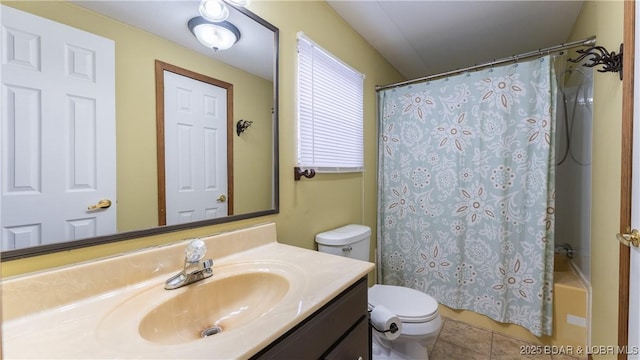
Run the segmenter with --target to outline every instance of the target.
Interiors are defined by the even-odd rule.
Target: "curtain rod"
[[[555,52],[565,50],[576,47],[585,46],[590,46],[595,45],[595,37],[591,37],[586,39],[571,42],[533,51],[500,59],[485,63],[464,68],[441,73],[419,78],[386,85],[379,85],[375,87],[376,92],[382,90],[412,84],[424,82],[470,71],[478,70],[484,68],[511,62],[516,62],[520,60],[549,54]]]

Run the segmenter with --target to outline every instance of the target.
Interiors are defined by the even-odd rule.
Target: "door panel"
[[[227,216],[227,126],[227,89],[164,70],[164,94],[165,98],[164,115],[165,169],[178,169],[165,174],[166,182],[166,224],[170,225]]]
[[[2,101],[3,105],[1,134],[2,142],[2,195],[1,199],[2,251],[116,233],[115,106],[115,57],[113,41],[2,5]],[[114,205],[109,208],[89,211],[87,207],[96,203],[101,199],[110,199]]]

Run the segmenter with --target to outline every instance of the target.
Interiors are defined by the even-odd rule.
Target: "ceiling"
[[[407,79],[413,79],[479,64],[567,42],[582,5],[582,1],[478,1],[440,1],[422,0],[406,1],[376,0],[342,1],[328,1],[329,5]]]
[[[478,64],[567,42],[582,5],[582,1],[526,0],[473,0],[469,1],[447,0],[328,0],[328,4],[402,74],[408,79],[413,79]],[[232,50],[214,54],[197,43],[185,26],[190,17],[197,15],[198,0],[166,1],[99,1],[75,0],[78,4],[174,41],[267,78],[272,77],[273,63],[253,61],[256,57],[249,52],[258,50],[267,54],[272,51],[272,32],[259,30],[260,26],[243,16],[235,16],[232,20],[246,36]]]
[[[274,36],[273,32],[230,6],[230,15],[228,21],[232,22],[241,31],[241,40],[230,49],[216,52],[201,45],[186,27],[190,18],[199,16],[198,9],[201,0],[138,0],[134,1],[110,0],[69,0],[76,4],[111,18],[157,35],[200,53],[244,70],[266,79],[272,81],[274,73],[273,53],[274,49]]]

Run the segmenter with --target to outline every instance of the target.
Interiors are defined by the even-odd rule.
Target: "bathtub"
[[[500,323],[480,314],[471,311],[451,309],[441,304],[439,310],[442,316],[463,322],[499,333],[514,337],[533,344],[539,344],[552,346],[559,351],[570,346],[575,350],[579,346],[584,350],[590,343],[590,322],[591,286],[577,269],[572,260],[564,255],[556,255],[554,259],[554,277],[553,294],[554,298],[553,321],[553,336],[536,337],[523,327],[513,324]]]
[[[540,340],[547,345],[580,347],[584,350],[590,343],[590,303],[591,289],[590,285],[582,275],[571,259],[564,255],[556,254],[554,260],[554,277],[553,296],[554,300],[553,315],[553,335],[544,337]]]

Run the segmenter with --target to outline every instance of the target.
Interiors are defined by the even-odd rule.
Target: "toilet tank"
[[[352,258],[365,261],[369,261],[369,251],[371,230],[368,226],[351,224],[345,226],[317,234],[315,240],[318,245],[318,250],[325,253]]]

